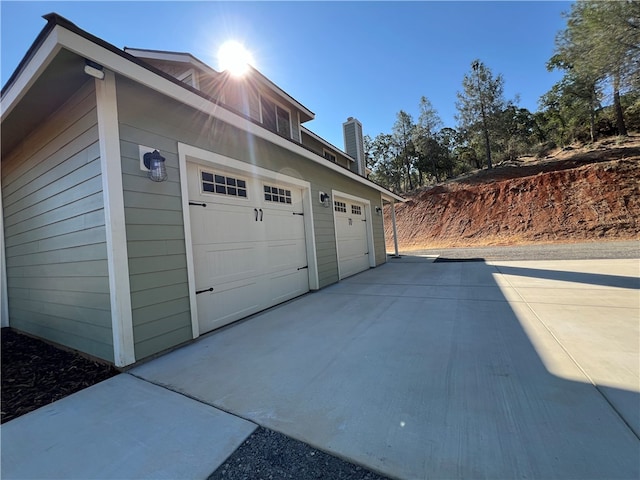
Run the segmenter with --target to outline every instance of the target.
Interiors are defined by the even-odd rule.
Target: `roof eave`
[[[376,183],[346,169],[328,162],[321,156],[308,150],[301,145],[278,135],[244,117],[225,108],[200,92],[97,37],[93,36],[57,14],[49,14],[44,16],[48,23],[29,50],[3,91],[1,105],[3,121],[17,103],[60,49],[64,48],[85,58],[89,59],[118,74],[220,120],[297,154],[377,190],[386,198],[403,201],[403,198]]]

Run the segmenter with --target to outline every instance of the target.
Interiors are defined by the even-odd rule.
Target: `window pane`
[[[216,193],[226,194],[226,187],[223,185],[216,185]]]
[[[246,188],[246,182],[243,180],[237,180],[237,186],[240,188]]]
[[[236,179],[228,177],[227,177],[226,181],[227,185],[235,186],[236,184]]]
[[[215,175],[215,182],[217,183],[224,184],[225,182],[225,177],[220,175]]]
[[[202,180],[210,182],[213,182],[213,174],[211,173],[206,172],[202,172]]]
[[[203,191],[208,192],[213,192],[214,190],[214,185],[209,183],[203,183]]]
[[[290,138],[291,132],[290,123],[291,125],[289,112],[281,108],[277,107],[277,132],[281,135],[286,136],[284,137]]]
[[[246,190],[242,189],[238,189],[238,196],[246,198],[247,197],[247,193]]]
[[[268,130],[276,131],[276,119],[275,104],[263,97],[261,98],[262,110],[262,118],[263,124]]]

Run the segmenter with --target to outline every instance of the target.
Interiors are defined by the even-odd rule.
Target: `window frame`
[[[225,172],[199,168],[199,179],[200,193],[203,195],[207,195],[216,196],[220,198],[233,199],[238,199],[246,201],[250,200],[250,183],[247,178],[233,174]],[[224,193],[217,191],[216,185],[224,185],[225,189],[232,188],[236,188],[236,194]],[[205,190],[204,183],[213,185],[214,191],[209,191]],[[212,175],[213,180],[211,181],[203,179],[204,174]],[[216,181],[216,177],[224,177],[224,183]],[[244,190],[245,194],[244,196],[238,194],[237,189]],[[229,179],[235,180],[236,185],[232,185],[228,183]],[[237,182],[244,182],[244,187],[237,186]]]
[[[293,119],[292,110],[284,106],[284,105],[270,97],[261,94],[259,95],[260,111],[260,123],[269,130],[285,138],[292,140],[293,138]],[[271,130],[265,123],[264,108],[264,100],[274,105],[275,123],[275,130]],[[289,126],[287,136],[280,132],[279,127],[279,118],[278,113],[279,111],[286,112],[289,119]]]

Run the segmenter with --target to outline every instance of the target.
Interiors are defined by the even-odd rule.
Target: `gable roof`
[[[138,49],[125,47],[124,51],[142,59],[165,60],[165,61],[186,63],[208,74],[213,77],[225,77],[229,75],[228,72],[219,72],[189,53],[143,49]],[[262,86],[269,90],[277,97],[279,97],[292,104],[301,114],[300,122],[305,122],[316,118],[314,113],[275,84],[252,65],[248,65],[249,70],[243,78],[250,78],[256,81]]]
[[[81,29],[65,18],[54,13],[43,16],[48,22],[36,39],[2,90],[1,101],[2,123],[8,118],[44,73],[49,65],[65,51],[95,63],[184,104],[277,145],[378,191],[388,200],[405,201],[402,197],[377,184],[346,169],[332,163],[298,143],[270,131],[246,117],[228,108],[215,99],[150,65],[138,58]],[[254,69],[260,76],[268,79]]]

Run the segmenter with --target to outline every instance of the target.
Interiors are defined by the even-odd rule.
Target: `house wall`
[[[139,194],[139,190],[166,189],[162,194],[162,201],[171,206],[167,211],[179,210],[179,173],[177,169],[177,141],[311,182],[312,199],[318,199],[320,191],[330,192],[334,189],[370,200],[372,207],[381,205],[381,196],[378,191],[353,181],[340,174],[260,138],[254,136],[146,89],[142,89],[124,78],[119,78],[118,85],[119,110],[123,155],[123,170],[129,175],[136,178],[135,185],[132,178],[125,178],[125,208],[129,208],[129,197]],[[314,206],[314,218],[320,288],[338,281],[338,269],[332,208],[323,208],[318,201]],[[129,158],[138,144],[161,149],[169,167],[169,181],[159,185],[155,185],[138,173]],[[377,265],[386,262],[382,217],[374,214],[372,220]],[[187,310],[186,260],[182,252],[175,250],[172,267],[176,272],[184,270],[184,283],[173,284],[176,290],[184,290],[185,313]],[[182,229],[182,219],[172,214],[172,224],[161,228],[162,232],[172,232],[168,240],[175,241],[175,249],[184,248],[184,240],[178,230]],[[167,286],[152,274],[149,278],[141,278],[137,288],[150,289],[149,282],[155,282],[158,286]],[[138,230],[139,241],[144,241],[149,228]],[[149,298],[156,298],[157,293],[150,292]],[[127,223],[131,219],[127,212]],[[152,199],[147,198],[144,206]]]
[[[303,132],[302,135],[302,143],[308,148],[315,152],[320,156],[324,156],[323,152],[326,147],[320,142],[311,136]],[[336,163],[341,166],[353,170],[351,167],[354,162],[348,159],[336,151],[327,149],[332,153],[336,155]]]
[[[142,97],[142,106],[135,98],[140,94],[130,83],[118,78],[117,87],[119,126],[122,163],[123,189],[131,296],[134,345],[136,361],[192,339],[186,256],[176,139],[170,137],[172,131],[163,125],[161,117],[156,116],[158,105],[146,102],[150,97]],[[148,179],[147,172],[140,169],[139,145],[151,147],[159,150],[166,159],[168,180],[159,184]]]
[[[17,329],[113,362],[113,348],[104,214],[94,81],[90,81],[62,107],[34,131],[27,134],[22,143],[2,160],[2,187],[10,325]]]

